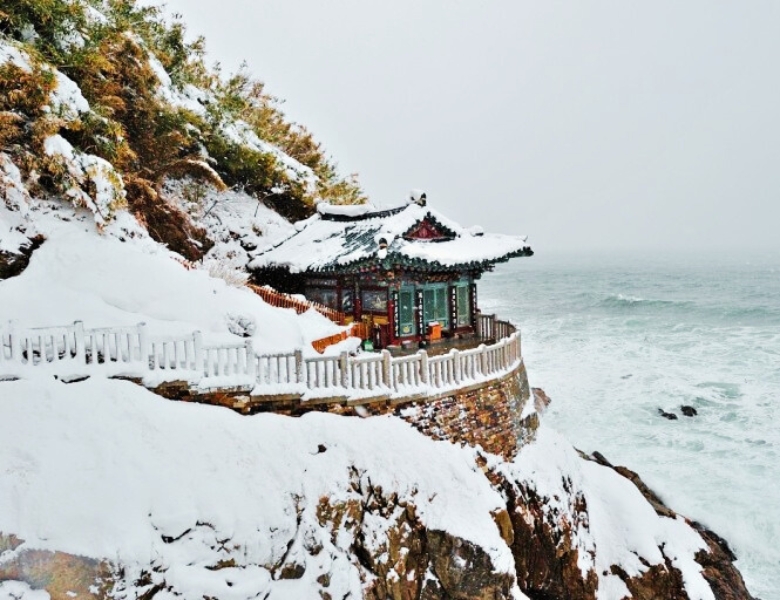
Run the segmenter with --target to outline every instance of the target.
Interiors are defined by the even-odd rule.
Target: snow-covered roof
[[[252,270],[283,268],[295,273],[337,271],[381,261],[387,266],[394,265],[424,266],[432,270],[475,268],[483,269],[493,263],[505,261],[513,257],[533,254],[526,237],[497,234],[484,234],[480,227],[464,228],[429,207],[412,202],[404,206],[379,211],[368,205],[341,207],[322,203],[314,216],[296,224],[297,232],[274,247],[259,254],[249,263]]]

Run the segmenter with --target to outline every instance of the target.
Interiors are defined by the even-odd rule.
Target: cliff
[[[562,437],[543,426],[512,462],[470,448],[431,440],[395,417],[354,418],[314,413],[297,418],[265,414],[246,418],[223,408],[170,402],[127,382],[94,379],[72,384],[44,380],[4,382],[0,428],[0,530],[4,531],[0,564],[0,592],[44,590],[55,600],[75,597],[113,598],[312,598],[433,599],[564,598],[751,599],[721,540],[659,504],[648,502],[636,484],[615,469],[579,455]]]

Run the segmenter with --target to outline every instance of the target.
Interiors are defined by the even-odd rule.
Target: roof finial
[[[413,189],[410,193],[409,199],[409,203],[415,203],[421,206],[426,206],[427,202],[427,195],[425,191],[418,189]]]

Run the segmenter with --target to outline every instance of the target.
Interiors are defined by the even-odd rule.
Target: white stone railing
[[[517,367],[521,360],[520,336],[511,324],[483,317],[491,336],[502,333],[508,334],[494,343],[463,351],[455,349],[445,354],[430,357],[424,349],[413,355],[394,357],[387,351],[351,356],[346,354],[304,357],[302,351],[268,355],[255,355],[251,340],[219,345],[204,345],[200,331],[181,337],[150,337],[146,325],[86,330],[80,321],[70,326],[36,329],[0,328],[0,378],[23,376],[31,370],[49,372],[61,376],[76,376],[100,373],[120,374],[142,378],[150,386],[168,380],[185,380],[202,390],[248,388],[254,397],[293,394],[303,397],[388,395],[400,396],[460,388],[500,376]]]

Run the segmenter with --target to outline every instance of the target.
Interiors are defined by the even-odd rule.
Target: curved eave
[[[533,256],[534,252],[527,246],[514,251],[494,258],[450,264],[444,264],[437,261],[430,261],[419,258],[411,258],[399,253],[390,253],[383,259],[379,259],[376,255],[345,263],[333,263],[310,268],[296,273],[300,274],[323,275],[349,274],[362,272],[375,269],[390,270],[397,268],[411,268],[417,270],[435,272],[467,271],[474,270],[485,271],[495,264],[506,262],[513,258],[525,256]],[[287,268],[282,265],[275,265],[268,268]]]

